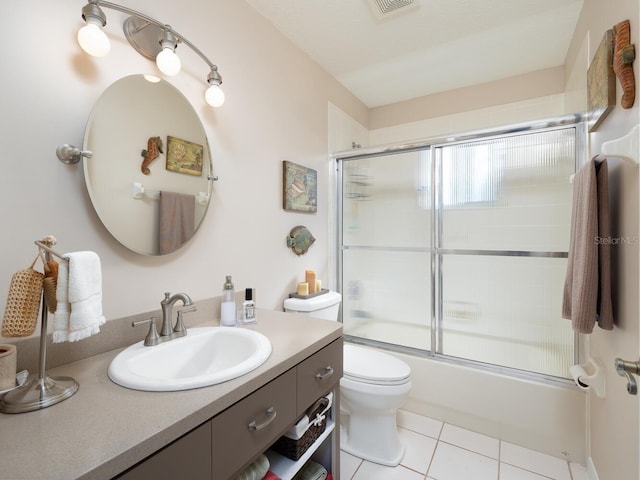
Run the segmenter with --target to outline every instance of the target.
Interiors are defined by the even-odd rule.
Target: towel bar
[[[7,393],[0,402],[0,412],[7,413],[22,413],[42,409],[58,403],[74,395],[79,390],[79,384],[71,377],[49,377],[46,373],[46,351],[48,310],[46,306],[46,298],[43,291],[41,310],[41,326],[40,339],[39,370],[37,374],[30,375],[25,383]],[[66,258],[51,249],[51,246],[41,241],[34,241],[36,245],[45,250],[46,261],[50,261],[52,253],[62,261],[69,262]],[[48,242],[52,245],[56,242],[52,240]]]

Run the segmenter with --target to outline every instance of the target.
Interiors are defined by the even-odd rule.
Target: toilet
[[[340,396],[342,425],[341,440],[341,449],[360,458],[387,466],[397,466],[404,456],[404,447],[399,438],[396,423],[396,410],[403,406],[411,389],[410,368],[406,363],[391,355],[380,351],[348,343],[344,345],[343,377],[340,382]],[[330,291],[326,293],[305,299],[297,298],[289,298],[284,301],[284,311],[337,321],[341,298],[341,294]]]

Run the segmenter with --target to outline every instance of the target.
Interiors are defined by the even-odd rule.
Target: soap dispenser
[[[236,310],[234,286],[232,282],[232,277],[228,275],[223,286],[223,291],[221,303],[221,325],[226,326],[236,326]]]

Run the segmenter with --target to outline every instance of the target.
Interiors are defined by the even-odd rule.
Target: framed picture
[[[315,213],[317,210],[317,171],[288,161],[283,161],[283,206],[284,210],[300,212]]]
[[[588,124],[590,132],[595,131],[615,105],[616,101],[616,79],[613,67],[613,50],[614,46],[613,35],[613,30],[608,30],[605,34],[600,44],[588,69],[587,75],[588,111]]]
[[[203,155],[204,151],[203,146],[192,142],[175,137],[168,136],[167,141],[166,170],[197,176],[201,176],[203,167]]]

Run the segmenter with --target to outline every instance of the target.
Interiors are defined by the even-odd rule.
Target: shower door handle
[[[616,358],[614,363],[617,374],[621,376],[626,377],[627,381],[627,392],[632,395],[636,395],[638,390],[637,383],[634,375],[640,375],[640,361],[632,362],[624,360],[620,358]]]

